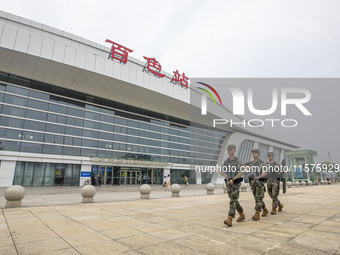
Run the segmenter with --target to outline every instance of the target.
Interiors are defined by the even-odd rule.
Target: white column
[[[0,187],[7,187],[12,186],[14,178],[15,167],[16,165],[16,161],[1,160],[0,171]]]

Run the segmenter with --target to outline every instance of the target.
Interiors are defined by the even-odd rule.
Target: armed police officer
[[[274,153],[272,152],[268,152],[267,155],[268,160],[266,163],[267,171],[266,171],[262,174],[261,174],[260,178],[266,177],[267,179],[267,187],[268,193],[272,200],[272,209],[271,214],[275,216],[277,207],[278,207],[278,211],[281,212],[283,207],[281,203],[278,198],[280,189],[279,184],[280,186],[280,179],[282,178],[282,174],[279,167],[280,167],[278,163],[274,160]]]
[[[264,163],[263,161],[259,159],[260,155],[260,150],[258,149],[253,149],[252,151],[253,161],[251,161],[245,164],[247,168],[252,170],[253,171],[253,175],[249,177],[251,187],[252,191],[255,201],[255,213],[253,217],[251,218],[254,220],[260,220],[260,214],[263,208],[263,211],[262,216],[266,216],[269,213],[263,200],[265,192],[264,187],[265,183],[263,178],[260,178],[261,174],[263,173],[263,169]]]
[[[235,155],[236,149],[236,145],[230,144],[227,148],[228,156],[227,160],[225,160],[222,166],[222,169],[227,169],[226,173],[222,171],[219,173],[225,177],[225,181],[229,198],[230,198],[228,218],[223,223],[229,226],[232,226],[232,222],[235,217],[235,211],[237,210],[240,215],[236,222],[242,222],[245,218],[244,214],[243,209],[238,200],[239,199],[240,187],[242,180],[243,172],[240,171],[241,166],[243,166],[242,162]]]

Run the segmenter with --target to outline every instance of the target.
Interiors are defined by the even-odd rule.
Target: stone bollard
[[[321,186],[322,185],[325,185],[326,184],[325,181],[321,180],[323,181],[320,181]]]
[[[223,183],[222,187],[224,191],[224,193],[227,193],[227,188],[226,183]]]
[[[301,187],[306,187],[306,182],[305,181],[301,181]]]
[[[143,199],[150,199],[151,188],[152,187],[147,184],[142,184],[144,185],[141,185],[139,190],[141,195],[140,198]]]
[[[287,181],[287,186],[288,188],[292,188],[292,184],[294,184],[290,181]]]
[[[86,185],[81,189],[82,203],[93,203],[94,201],[94,197],[96,193],[96,188],[92,185]]]
[[[174,185],[171,185],[170,189],[172,193],[172,197],[180,197],[180,193],[181,189],[180,185],[176,184],[172,184]]]
[[[20,201],[24,198],[25,194],[25,188],[19,185],[13,185],[15,186],[8,187],[5,191],[4,196],[7,201],[6,200],[5,208],[21,207],[22,202]]]
[[[207,194],[210,195],[214,195],[214,191],[215,187],[214,184],[210,183],[209,182],[206,186]]]
[[[296,188],[299,188],[300,186],[300,182],[299,181],[295,181],[294,185],[295,185]]]
[[[242,182],[240,188],[241,188],[241,192],[247,192],[247,189],[249,184],[245,183]]]
[[[307,184],[308,186],[312,186],[313,184],[313,182],[312,181],[308,181]]]

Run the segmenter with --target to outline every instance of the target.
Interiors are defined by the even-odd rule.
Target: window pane
[[[25,163],[23,162],[16,162],[15,174],[14,175],[14,180],[13,184],[16,185],[22,185],[23,175],[24,175]]]
[[[57,133],[64,134],[65,128],[64,126],[52,124],[46,124],[46,131],[48,132]]]
[[[68,107],[64,106],[53,104],[50,103],[48,106],[48,111],[53,112],[64,114],[68,113],[67,112],[67,108]]]
[[[32,186],[33,173],[34,169],[34,163],[30,162],[26,162],[25,173],[24,172],[23,186]]]
[[[3,105],[2,113],[5,114],[13,116],[24,117],[25,115],[26,110],[21,108],[11,106]]]
[[[81,152],[81,149],[80,148],[68,147],[64,147],[63,150],[63,154],[66,155],[76,156],[80,156]]]
[[[43,185],[44,171],[43,167],[43,163],[35,163],[34,169],[33,186],[41,186]]]
[[[22,140],[27,140],[31,141],[42,142],[44,137],[44,134],[40,133],[37,133],[29,131],[24,131],[22,136]]]
[[[37,122],[33,121],[25,120],[24,127],[26,129],[31,129],[35,130],[44,131],[45,129],[45,123]]]
[[[45,93],[37,92],[39,91],[34,91],[30,90],[29,93],[29,97],[37,98],[40,99],[45,100],[49,100],[49,95]]]
[[[29,99],[27,104],[27,108],[28,107],[36,109],[45,110],[45,112],[48,108],[48,103],[43,102],[31,99]]]
[[[42,153],[42,144],[30,143],[26,143],[22,142],[21,144],[20,151],[24,152],[37,153]]]
[[[37,119],[37,120],[41,120],[45,121],[47,116],[47,114],[43,112],[39,112],[31,110],[27,110],[26,114],[26,118]]]
[[[9,92],[26,96],[28,96],[28,93],[29,91],[30,90],[19,87],[10,85],[7,85],[7,92]],[[14,83],[20,85],[28,86],[29,82],[29,80],[24,79],[11,75],[9,77],[9,83]]]
[[[9,95],[5,95],[4,103],[5,101],[5,103],[17,105],[22,106],[26,106],[27,102],[27,99],[15,96]]]
[[[45,166],[45,171],[44,186],[53,186],[54,183],[55,173],[56,164],[52,163],[46,163]]]

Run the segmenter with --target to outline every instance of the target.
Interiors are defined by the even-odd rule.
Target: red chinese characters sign
[[[128,54],[132,52],[133,52],[133,50],[112,41],[108,39],[107,38],[105,42],[111,43],[112,44],[110,53],[108,58],[113,60],[113,59],[117,60],[121,63],[122,63],[126,64],[128,59]],[[163,78],[166,75],[161,73],[162,67],[160,63],[154,58],[149,58],[144,56],[144,59],[148,61],[144,64],[143,72],[150,74],[151,74],[159,78]],[[188,88],[189,86],[189,78],[184,74],[186,73],[182,73],[182,76],[176,69],[176,73],[174,70],[174,74],[170,82],[175,84],[179,84],[183,87]]]
[[[150,72],[156,76],[162,78],[166,75],[160,73],[162,65],[161,67],[160,63],[154,58],[148,58],[144,56],[144,60],[145,58],[147,61],[143,69],[143,71]]]
[[[132,52],[134,51],[121,45],[110,40],[106,39],[106,41],[104,42],[112,43],[111,50],[109,57],[109,58],[119,60],[119,61],[124,63],[125,65],[127,62],[128,56],[128,52]]]
[[[180,85],[186,88],[188,88],[189,82],[188,84],[189,78],[185,76],[185,73],[182,73],[182,77],[178,71],[177,69],[176,72],[174,70],[174,75],[171,80],[172,83],[180,83]]]

